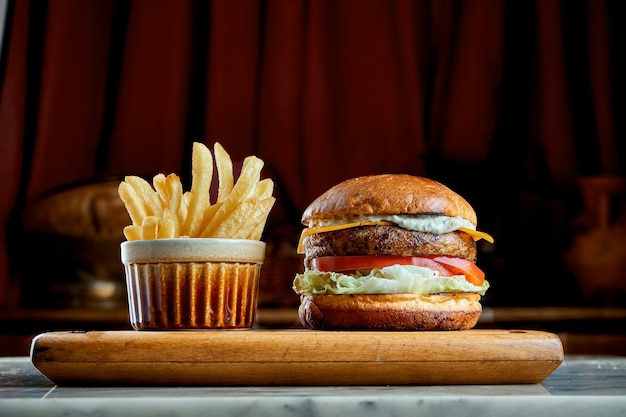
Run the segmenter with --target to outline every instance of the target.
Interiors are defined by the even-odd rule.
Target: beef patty
[[[385,255],[402,256],[440,256],[445,255],[467,259],[472,262],[476,262],[477,253],[476,244],[473,238],[466,233],[457,231],[443,234],[437,234],[407,230],[396,226],[376,225],[374,226],[364,226],[313,234],[305,238],[302,243],[305,253],[305,266],[310,270],[310,260],[318,257],[329,256]]]

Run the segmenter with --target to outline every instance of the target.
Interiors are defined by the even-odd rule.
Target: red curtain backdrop
[[[192,141],[221,142],[235,160],[255,153],[284,186],[281,197],[299,212],[328,187],[347,178],[373,173],[398,172],[429,176],[447,183],[468,198],[479,214],[480,228],[495,235],[499,251],[519,247],[520,237],[539,250],[554,243],[545,227],[551,228],[550,205],[553,200],[576,193],[579,176],[624,172],[623,127],[618,110],[623,102],[623,67],[619,67],[624,35],[616,3],[610,1],[386,0],[267,0],[263,1],[75,0],[18,0],[9,2],[1,68],[0,127],[0,304],[10,303],[14,280],[10,255],[13,232],[21,207],[43,193],[64,185],[105,175],[187,172]],[[542,222],[522,231],[518,204],[521,193],[534,193],[544,200]],[[522,259],[533,259],[533,255],[516,255]]]

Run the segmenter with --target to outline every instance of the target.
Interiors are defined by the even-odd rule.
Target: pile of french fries
[[[210,191],[214,171],[213,158],[210,150],[202,143],[194,142],[192,153],[192,182],[190,191],[184,191],[179,177],[175,174],[159,174],[153,177],[153,186],[143,178],[136,176],[126,176],[119,186],[118,193],[129,214],[132,224],[125,227],[123,231],[127,241],[184,237],[199,238],[224,238],[260,240],[268,215],[275,202],[273,195],[274,183],[270,178],[260,179],[263,161],[255,156],[249,156],[244,159],[240,175],[235,183],[231,157],[218,142],[214,144],[215,165],[218,177],[218,186],[216,202],[211,202]]]

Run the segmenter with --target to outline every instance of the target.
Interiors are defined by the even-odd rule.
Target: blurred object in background
[[[574,220],[574,233],[571,246],[564,255],[565,262],[572,271],[589,302],[610,305],[623,304],[626,300],[626,208],[624,204],[626,195],[626,179],[617,175],[599,175],[580,178],[580,185],[584,203],[583,211]]]
[[[28,204],[23,213],[23,232],[20,238],[18,269],[21,286],[21,306],[28,308],[126,308],[126,293],[123,266],[120,261],[120,244],[124,239],[122,228],[130,223],[130,219],[117,193],[119,178],[77,184],[50,192]]]
[[[267,245],[267,255],[261,273],[259,293],[259,306],[267,308],[291,308],[295,311],[300,303],[299,296],[292,290],[292,283],[296,273],[302,272],[304,268],[303,255],[297,254],[297,245],[301,230],[300,226],[287,224],[276,227],[268,228],[263,239]]]
[[[269,216],[262,239],[266,244],[266,256],[262,270],[259,286],[259,307],[266,309],[291,309],[296,312],[300,303],[299,296],[292,290],[292,283],[296,273],[304,270],[303,255],[297,254],[297,247],[302,227],[300,220],[301,216],[299,209],[295,205],[292,196],[287,189],[284,179],[278,171],[271,165],[265,165],[264,170],[264,176],[272,178],[275,184],[274,194],[276,202]]]

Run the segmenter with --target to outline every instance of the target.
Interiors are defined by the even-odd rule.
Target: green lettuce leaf
[[[410,265],[405,266],[394,265],[380,269],[373,269],[368,275],[346,275],[339,273],[307,270],[302,274],[297,274],[293,283],[293,288],[296,293],[303,295],[334,294],[416,294],[423,295],[447,292],[472,292],[484,295],[490,284],[485,280],[482,286],[477,286],[468,282],[463,275],[448,277],[441,277],[431,270],[426,268]]]

